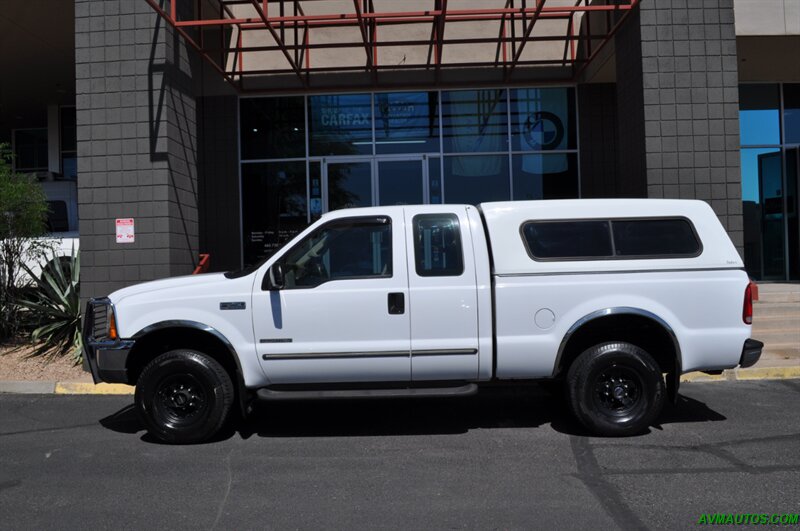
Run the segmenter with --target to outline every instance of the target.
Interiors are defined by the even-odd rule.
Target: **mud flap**
[[[673,371],[669,372],[666,377],[667,395],[668,399],[673,405],[677,405],[678,401],[681,370],[680,361],[676,359]]]

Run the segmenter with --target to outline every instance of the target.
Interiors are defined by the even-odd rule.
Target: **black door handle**
[[[389,314],[403,314],[405,310],[404,297],[404,293],[388,293],[388,310]]]

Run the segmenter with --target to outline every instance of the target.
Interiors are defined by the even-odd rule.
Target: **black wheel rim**
[[[594,400],[598,407],[605,413],[617,417],[625,417],[632,413],[642,401],[643,387],[643,382],[639,373],[633,369],[622,365],[614,364],[599,373],[595,381],[594,390]]]
[[[171,428],[179,428],[193,424],[199,419],[203,418],[209,407],[208,395],[203,384],[194,376],[190,374],[175,374],[166,377],[159,382],[153,403],[155,416],[164,426]]]

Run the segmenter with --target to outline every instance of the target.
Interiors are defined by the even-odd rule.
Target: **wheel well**
[[[236,356],[225,343],[218,337],[206,331],[187,327],[170,327],[153,331],[142,337],[136,339],[136,342],[127,359],[127,371],[129,383],[135,385],[144,367],[158,356],[168,351],[182,348],[196,350],[210,356],[220,363],[230,376],[235,388],[238,389],[241,378],[236,362],[232,356]]]
[[[653,319],[644,316],[632,314],[620,314],[600,317],[591,320],[584,324],[571,335],[562,350],[557,370],[558,374],[563,375],[579,355],[592,346],[602,343],[613,341],[619,341],[631,343],[647,351],[658,363],[663,373],[674,373],[680,360],[673,336],[662,324]]]

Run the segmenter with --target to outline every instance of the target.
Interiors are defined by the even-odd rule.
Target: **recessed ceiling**
[[[65,0],[3,0],[0,12],[0,111],[0,141],[8,140],[10,128],[41,127],[46,125],[46,108],[48,104],[72,105],[75,101],[75,79],[74,2]]]

